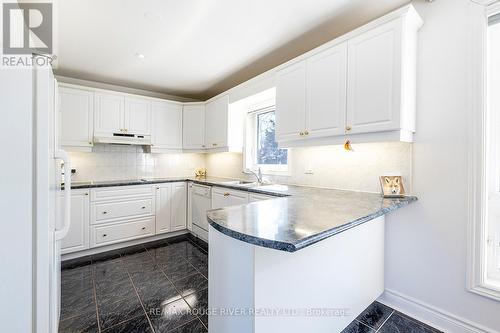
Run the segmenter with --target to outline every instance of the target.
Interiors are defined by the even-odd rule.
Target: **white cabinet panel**
[[[141,198],[128,200],[107,202],[92,202],[91,207],[91,224],[100,224],[109,222],[120,219],[126,219],[147,216],[155,214],[155,200],[153,196],[148,198]]]
[[[125,131],[129,133],[144,135],[151,135],[151,100],[143,98],[131,98],[127,97],[125,100],[125,119],[124,117]]]
[[[123,96],[117,94],[105,93],[100,92],[95,94],[95,105],[94,128],[94,133],[121,133],[125,127],[124,120],[124,100]]]
[[[305,134],[307,138],[340,135],[344,134],[346,111],[347,71],[347,43],[343,43],[313,56],[307,60],[307,100]]]
[[[277,141],[297,140],[302,137],[299,133],[303,133],[305,129],[306,109],[306,61],[301,61],[279,71],[277,75],[276,98],[276,131]]]
[[[401,77],[401,20],[399,19],[364,33],[348,41],[348,77],[347,112],[347,126],[351,128],[351,133],[366,133],[380,131],[397,130],[401,128],[400,118],[401,106],[401,90],[402,86]]]
[[[194,104],[192,105],[184,105],[183,110],[183,149],[205,149],[205,104]]]
[[[153,236],[155,233],[155,216],[150,217],[130,220],[123,222],[93,226],[91,229],[91,243],[92,247],[102,246],[146,237]]]
[[[225,95],[209,102],[206,105],[205,121],[206,127],[205,138],[205,143],[208,149],[213,148],[228,147],[228,110],[229,96]]]
[[[248,203],[248,193],[241,191],[229,190],[224,188],[220,188],[214,187],[212,190],[212,209],[216,209],[221,208],[232,206],[241,205]]]
[[[61,253],[64,254],[85,250],[89,248],[89,192],[86,190],[73,190],[71,194],[71,222],[68,234],[63,239],[61,245]],[[62,217],[65,212],[60,212]]]
[[[187,202],[186,183],[182,182],[182,183],[172,183],[171,212],[171,230],[174,231],[182,230],[186,229],[186,216]]]
[[[89,147],[93,146],[94,110],[94,94],[92,91],[66,87],[59,87],[59,107],[61,123],[60,122],[61,141],[61,145],[67,147]]]
[[[155,102],[152,103],[152,136],[153,150],[168,149],[182,149],[182,139],[183,117],[182,105],[168,102]]]
[[[167,183],[168,184],[158,184],[156,187],[156,234],[159,234],[172,231],[171,226],[171,214],[172,206],[171,202],[172,196],[172,188],[171,184]]]

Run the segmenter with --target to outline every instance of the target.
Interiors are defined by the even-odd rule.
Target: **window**
[[[487,46],[487,94],[488,98],[487,107],[487,119],[489,126],[486,133],[487,157],[486,170],[487,168],[487,183],[488,191],[486,207],[486,226],[487,230],[486,253],[487,268],[486,277],[489,282],[496,284],[500,287],[500,100],[499,96],[500,86],[500,13],[489,18]]]
[[[282,175],[288,173],[288,161],[289,153],[287,149],[280,149],[276,140],[276,131],[275,110],[274,106],[249,112],[247,116],[245,151],[245,168],[256,171],[259,167],[264,174],[273,174]]]

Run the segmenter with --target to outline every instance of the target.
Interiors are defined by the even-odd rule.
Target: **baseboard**
[[[446,311],[420,301],[414,298],[392,290],[386,289],[382,296],[378,300],[378,301],[422,322],[438,329],[444,332],[457,333],[500,333],[499,331],[468,320],[452,314]]]

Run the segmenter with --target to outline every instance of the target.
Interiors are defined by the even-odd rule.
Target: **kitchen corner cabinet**
[[[207,149],[215,149],[229,146],[228,145],[228,118],[229,96],[225,95],[214,99],[206,103],[205,124],[206,124],[205,131],[205,143]]]
[[[385,141],[411,141],[415,130],[416,60],[417,32],[423,23],[413,7],[408,6],[407,11],[384,23],[363,27],[318,49],[282,68],[277,73],[276,104],[277,140],[282,148],[317,143],[328,144],[343,142],[345,134],[351,135],[354,142]]]
[[[89,90],[73,88],[62,86],[59,89],[59,112],[61,140],[61,144],[64,148],[69,150],[76,149],[84,149],[86,148],[90,150],[93,145],[94,113],[94,92]]]
[[[172,150],[182,150],[182,134],[183,114],[182,105],[177,103],[158,101],[154,101],[151,106],[152,114],[152,129],[151,133],[152,137],[152,143],[151,152],[166,152]]]
[[[187,195],[185,182],[180,182],[178,183],[168,183],[156,185],[156,234],[160,234],[168,232],[177,231],[186,229],[186,225]]]
[[[134,97],[125,97],[124,95],[117,93],[97,92],[95,95],[95,111],[94,132],[106,134],[113,133],[122,133],[146,135],[151,135],[151,102],[148,98]]]
[[[183,120],[182,124],[183,134],[183,138],[182,143],[183,149],[190,150],[201,150],[205,149],[205,103],[197,103],[195,104],[185,104],[183,107]]]
[[[62,239],[61,248],[61,253],[65,254],[89,249],[89,204],[90,202],[88,190],[71,190],[71,222],[68,234]],[[64,216],[64,212],[61,212],[61,216]]]

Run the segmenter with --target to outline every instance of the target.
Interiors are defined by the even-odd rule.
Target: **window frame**
[[[257,135],[258,121],[258,116],[265,113],[277,111],[273,102],[273,105],[266,106],[264,107],[260,106],[251,107],[245,116],[244,147],[243,152],[244,168],[243,172],[247,173],[250,171],[256,172],[260,167],[262,174],[266,175],[287,176],[291,175],[291,149],[281,148],[287,150],[287,164],[257,164],[257,151],[258,139]]]
[[[500,302],[500,281],[492,280],[488,275],[489,271],[488,244],[490,242],[488,229],[487,210],[488,199],[492,192],[500,191],[498,175],[491,177],[488,173],[488,164],[492,159],[490,129],[488,120],[491,116],[488,106],[487,57],[487,42],[489,17],[500,13],[500,3],[496,3],[486,7],[471,2],[470,19],[471,24],[470,47],[472,48],[471,63],[469,70],[470,100],[471,100],[470,129],[468,147],[468,168],[469,172],[468,181],[468,209],[469,207],[467,242],[467,289],[471,292]],[[493,143],[496,144],[495,137]]]

